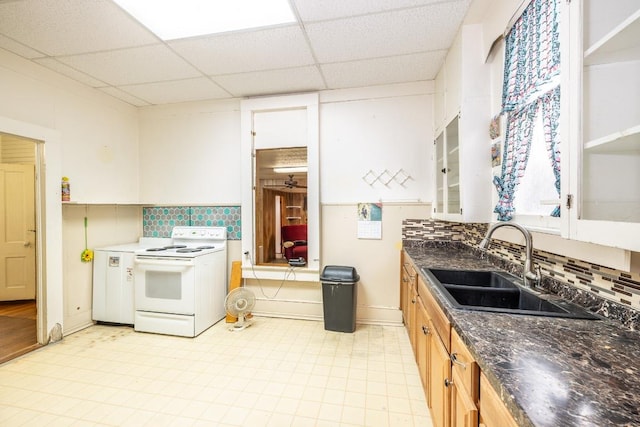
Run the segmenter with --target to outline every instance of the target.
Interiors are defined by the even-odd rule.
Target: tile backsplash
[[[588,262],[534,249],[534,262],[540,267],[544,279],[540,285],[575,302],[589,306],[592,310],[608,317],[613,317],[635,330],[640,322],[640,274],[627,272],[613,269]],[[463,243],[476,249],[487,231],[487,224],[477,223],[458,223],[430,219],[426,220],[411,220],[403,220],[403,242],[454,241]],[[493,239],[488,252],[499,261],[522,265],[524,261],[524,246]],[[514,273],[522,274],[519,266]]]
[[[172,206],[168,207],[147,207],[143,208],[143,237],[170,237],[173,227],[178,226],[223,226],[227,228],[227,236],[228,240],[241,240],[241,210],[240,206],[205,206],[193,207]]]

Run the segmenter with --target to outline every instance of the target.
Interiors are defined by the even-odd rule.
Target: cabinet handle
[[[415,304],[416,302],[415,298],[414,300],[413,298],[411,301],[412,304]]]
[[[464,363],[460,361],[457,359],[457,355],[456,353],[452,353],[450,356],[450,359],[453,364],[456,364],[460,366],[464,369],[466,369],[466,363]]]
[[[444,382],[445,387],[447,387],[447,388],[452,385],[454,384],[452,383],[454,383],[452,379],[445,379]]]
[[[446,174],[447,170],[448,169],[444,168],[440,170],[442,171],[441,172],[444,174]]]
[[[422,328],[421,326],[424,335],[429,335],[430,333],[430,332],[429,328],[423,325]]]

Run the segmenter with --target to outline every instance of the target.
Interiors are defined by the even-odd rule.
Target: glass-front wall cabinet
[[[570,123],[570,140],[577,149],[572,160],[571,187],[569,199],[570,237],[639,251],[640,241],[636,232],[640,230],[640,3],[636,0],[622,0],[614,2],[603,0],[572,1],[568,6],[570,14],[569,39],[574,48],[569,49],[570,78],[562,81],[568,85],[568,99]]]
[[[435,216],[446,220],[448,215],[458,215],[461,213],[460,190],[459,144],[458,116],[456,116],[437,137],[435,141],[436,171],[436,202],[434,208]]]

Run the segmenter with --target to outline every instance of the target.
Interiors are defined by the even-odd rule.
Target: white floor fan
[[[225,308],[228,314],[237,318],[237,320],[229,329],[233,331],[237,331],[242,330],[251,325],[251,322],[246,320],[246,315],[251,312],[255,304],[255,296],[253,292],[243,287],[239,287],[233,290],[225,297]]]

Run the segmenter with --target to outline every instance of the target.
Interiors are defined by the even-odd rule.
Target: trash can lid
[[[343,283],[352,282],[357,282],[360,278],[355,268],[350,266],[344,266],[330,265],[324,267],[322,274],[320,276],[320,281],[326,281]]]

